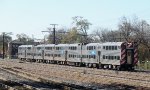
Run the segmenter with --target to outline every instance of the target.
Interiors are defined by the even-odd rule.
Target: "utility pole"
[[[53,44],[57,43],[55,41],[56,36],[55,33],[56,27],[55,26],[59,24],[49,24],[53,26],[53,31],[50,31],[50,28],[49,31],[41,31],[44,32],[49,32],[50,35],[50,32],[53,32]]]
[[[6,33],[8,32],[2,32],[2,36],[3,48],[3,55],[2,59],[4,59],[5,58],[5,42],[7,43],[6,44],[8,44],[7,41],[6,42],[5,40],[6,37],[5,36],[9,34],[11,35],[13,33],[11,32]],[[7,45],[6,47],[7,50]]]
[[[59,24],[49,24],[53,26],[53,44],[57,43],[55,41],[56,36],[55,38],[55,26]]]
[[[5,43],[4,38],[4,34],[6,33],[3,33],[3,60],[5,56],[5,52],[4,41]]]

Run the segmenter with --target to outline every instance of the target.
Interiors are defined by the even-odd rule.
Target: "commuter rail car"
[[[138,61],[138,48],[136,43],[134,42],[129,42],[131,43],[125,42],[108,42],[104,43],[91,43],[85,44],[81,43],[71,44],[57,44],[59,45],[51,44],[46,44],[34,46],[32,45],[23,45],[19,46],[18,51],[19,52],[18,55],[19,59],[23,59],[26,60],[30,59],[32,61],[47,63],[52,63],[69,65],[78,66],[94,67],[101,68],[117,69],[121,70],[125,69],[129,70],[133,70],[136,65]]]

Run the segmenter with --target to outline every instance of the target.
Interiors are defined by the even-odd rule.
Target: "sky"
[[[106,28],[110,29],[115,30],[118,28],[118,24],[122,17],[124,16],[128,18],[132,18],[136,16],[140,19],[146,20],[149,24],[150,22],[150,0],[0,0],[0,34],[3,32],[10,32],[14,33],[11,35],[15,40],[16,38],[16,34],[19,34],[24,33],[31,37],[33,37],[37,39],[42,39],[47,33],[43,33],[40,31],[44,31],[49,30],[46,28],[51,28],[53,27],[49,24],[58,24],[57,29],[62,27],[71,28],[73,22],[72,17],[77,16],[82,16],[83,18],[88,20],[88,21],[93,24],[91,25],[89,30],[87,31],[90,33],[95,29],[98,27]]]

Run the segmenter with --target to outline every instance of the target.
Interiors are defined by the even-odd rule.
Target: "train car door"
[[[101,51],[98,51],[98,63],[100,63],[100,61]]]
[[[25,48],[24,54],[24,58],[26,58],[27,55],[26,50]]]
[[[65,52],[65,64],[67,64],[67,58],[68,54],[67,56],[68,52],[66,50]]]
[[[42,58],[44,61],[44,50],[42,50]]]
[[[127,64],[132,64],[134,58],[132,57],[134,56],[133,53],[133,49],[127,49]]]

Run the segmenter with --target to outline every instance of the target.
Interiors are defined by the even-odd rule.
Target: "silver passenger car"
[[[44,49],[45,45],[43,44],[39,45],[38,45],[34,47],[34,59],[38,62],[42,62],[44,59]]]
[[[33,51],[34,53],[33,49],[33,45],[22,45],[18,47],[18,58],[21,59],[26,59],[24,60],[29,59],[33,59]]]
[[[120,65],[121,55],[121,46],[122,42],[105,42],[107,43],[103,43],[102,46],[101,61],[100,59],[101,63],[101,64],[105,65],[109,65],[109,68],[112,68],[110,67]]]
[[[68,44],[57,44],[59,45],[55,45],[54,54],[54,60],[59,64],[63,64],[67,62],[67,56]]]
[[[48,45],[44,45],[44,61],[45,59],[47,63],[52,63],[54,60],[54,54],[55,48],[55,44],[46,44]]]
[[[101,59],[101,49],[102,45],[99,43],[90,43],[86,45],[85,48],[82,49],[82,58],[83,62],[87,65],[85,66],[91,67],[93,64],[95,68],[98,63],[99,65],[99,63]]]
[[[74,65],[79,66],[82,61],[82,57],[81,59],[82,55],[82,44],[81,43],[78,43],[74,44],[69,44],[67,52],[67,58],[68,56],[67,61],[67,63],[70,65]]]

